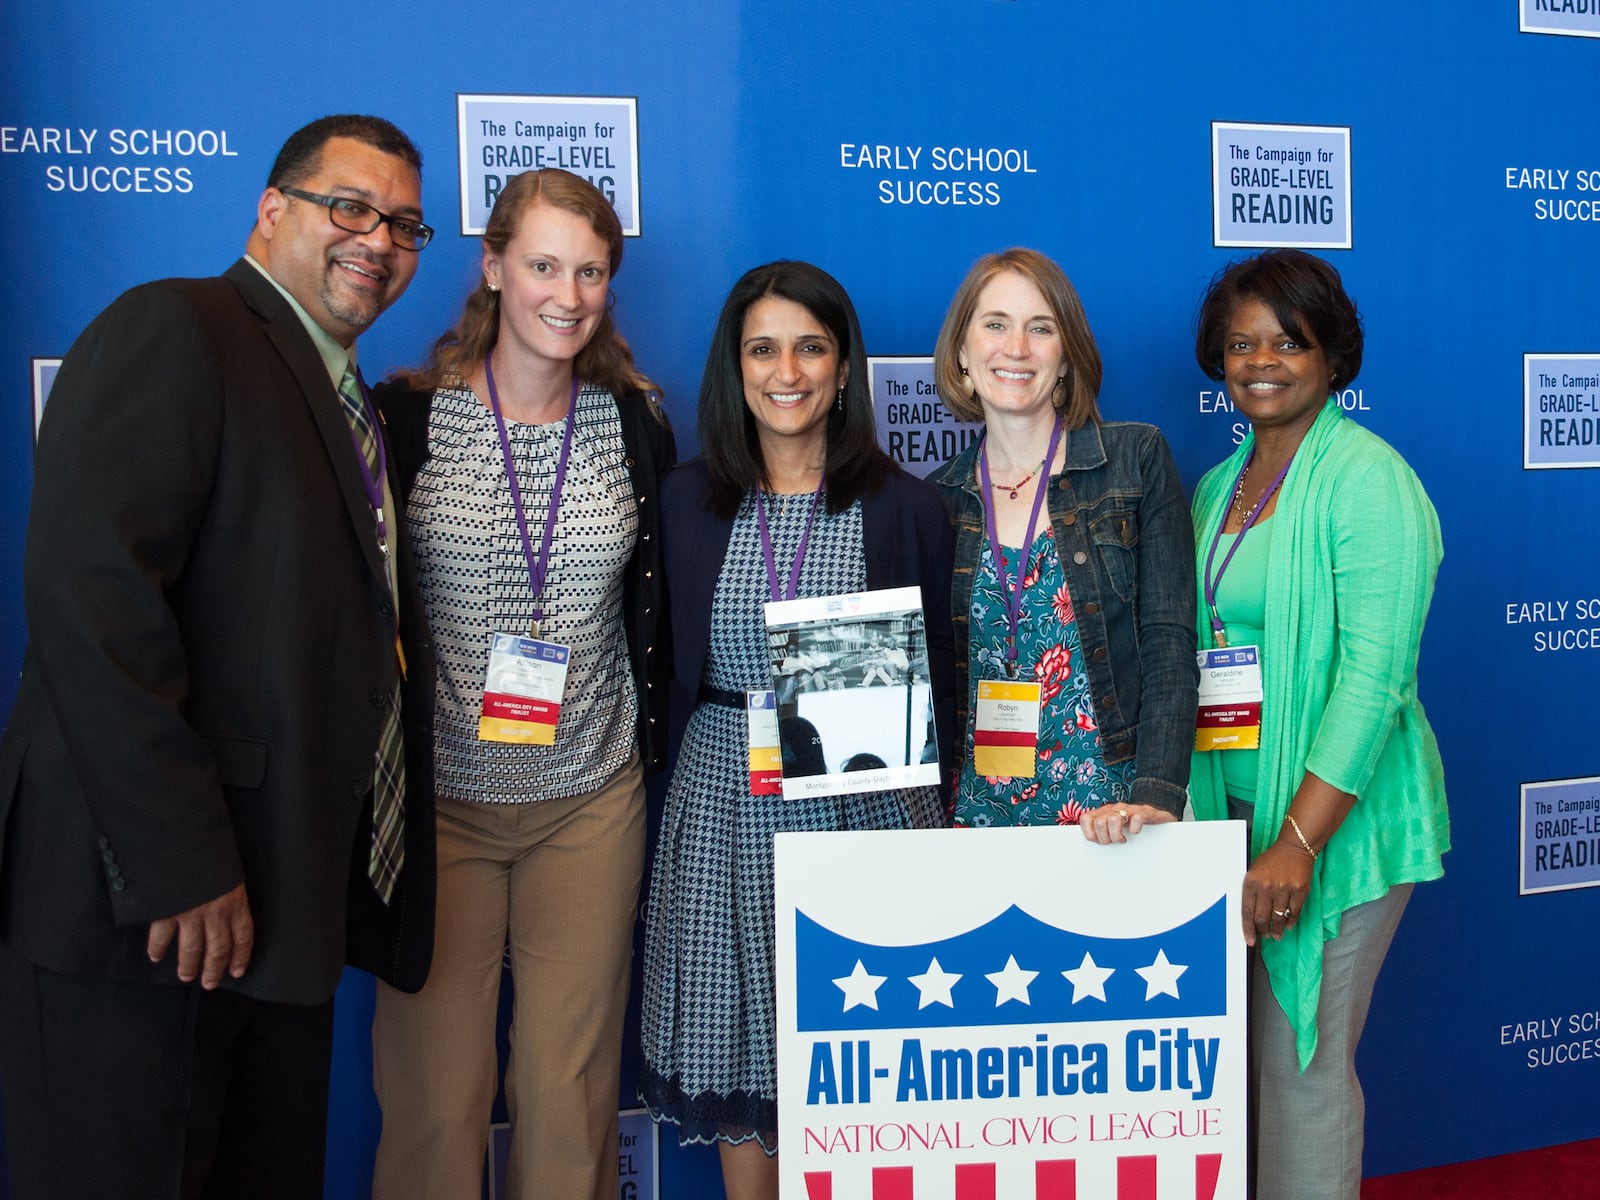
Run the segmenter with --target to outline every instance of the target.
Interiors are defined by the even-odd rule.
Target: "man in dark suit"
[[[124,294],[85,330],[62,363],[40,431],[23,577],[30,636],[18,698],[0,748],[0,1075],[16,1197],[320,1197],[334,992],[346,959],[410,991],[422,986],[431,952],[433,901],[431,764],[432,654],[373,415],[354,374],[354,341],[408,286],[431,231],[422,223],[419,152],[398,128],[373,117],[326,117],[291,136],[273,166],[243,258],[219,278],[154,282]]]

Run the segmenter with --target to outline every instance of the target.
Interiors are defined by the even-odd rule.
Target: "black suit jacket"
[[[30,637],[18,699],[0,748],[0,941],[33,962],[63,972],[175,983],[174,953],[154,967],[143,953],[149,923],[217,897],[243,881],[255,921],[255,952],[243,978],[223,985],[266,1000],[312,1005],[332,996],[346,958],[406,989],[421,987],[431,955],[434,859],[431,754],[433,662],[408,547],[399,546],[400,633],[409,668],[403,696],[409,789],[404,879],[390,906],[380,905],[365,878],[374,748],[396,669],[394,612],[349,426],[318,351],[287,301],[243,260],[218,279],[160,281],[128,291],[90,325],[62,362],[41,428],[23,574]]]

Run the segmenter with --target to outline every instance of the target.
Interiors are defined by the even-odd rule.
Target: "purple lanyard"
[[[1017,568],[1016,588],[1012,588],[997,534],[992,483],[987,455],[986,438],[979,462],[984,504],[987,535],[999,585],[1009,618],[1009,632],[1006,653],[1007,667],[1012,678],[1016,678],[1018,656],[1017,637],[1026,561],[1049,482],[1050,472],[1062,432],[1062,424],[1059,418],[1054,423],[1046,455],[1040,468],[1041,476],[1035,494]]]
[[[542,597],[564,481],[578,415],[576,405],[580,383],[575,374],[572,381],[568,415],[538,555],[534,555],[505,423],[502,415],[492,369],[486,356],[484,365],[492,412],[495,418],[530,582],[534,605],[531,632],[537,639],[543,618]]]
[[[1212,567],[1232,503],[1224,512],[1213,538],[1207,558],[1204,576],[1204,591],[1215,641],[1218,646],[1226,646],[1224,627],[1216,605],[1216,593],[1225,572],[1248,531],[1256,522],[1259,515],[1284,480],[1293,461],[1291,457],[1246,515],[1233,543],[1213,577]],[[1254,456],[1254,450],[1236,477],[1230,496],[1236,496]]]
[[[366,419],[375,442],[378,462],[375,476],[370,470],[365,449],[354,426],[350,425],[352,441],[361,470],[362,481],[375,517],[379,547],[386,558],[388,552],[383,483],[386,475],[386,449],[378,417],[371,399],[371,393],[358,370],[356,376]]]
[[[786,591],[781,591],[763,498],[763,490],[760,484],[756,484],[756,511],[766,570],[769,583],[769,593],[772,601],[792,600],[797,597],[798,585],[810,534],[823,492],[823,482],[819,481],[818,487],[813,494],[805,526],[802,532],[790,570]]]

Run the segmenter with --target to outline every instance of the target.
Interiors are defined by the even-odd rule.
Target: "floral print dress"
[[[1084,811],[1109,803],[1128,803],[1136,773],[1135,761],[1108,766],[1103,759],[1074,610],[1051,531],[1047,526],[1029,547],[1018,626],[1018,678],[1041,684],[1041,713],[1035,778],[976,775],[971,749],[975,733],[978,683],[984,679],[1008,679],[1004,657],[1010,621],[989,544],[985,541],[973,584],[969,624],[968,723],[954,822],[958,826],[1077,824]],[[1009,580],[1014,581],[1020,549],[1002,547]]]

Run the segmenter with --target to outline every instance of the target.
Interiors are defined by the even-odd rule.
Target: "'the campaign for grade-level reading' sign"
[[[582,176],[603,193],[615,209],[626,236],[640,235],[637,111],[636,101],[630,97],[480,95],[458,95],[462,235],[482,235],[498,194],[510,178],[525,171],[554,167]]]
[[[1236,123],[1217,121],[1212,123],[1213,212],[1214,244],[1220,247],[1302,247],[1312,249],[1349,249],[1352,245],[1350,134],[1349,127]]]
[[[1553,354],[1525,353],[1523,357],[1524,373],[1524,469],[1585,468],[1600,466],[1600,354],[1588,353]]]
[[[982,434],[982,424],[961,422],[945,406],[934,383],[933,357],[868,357],[870,386],[880,447],[899,465],[912,474],[924,478],[957,455]]]
[[[1245,952],[1238,917],[1245,854],[1243,822],[1151,826],[1124,846],[1094,846],[1075,828],[779,834],[776,841],[777,992],[781,1195],[787,1200],[974,1200],[1004,1196],[1016,1200],[1217,1200],[1244,1195],[1246,1130]]]

